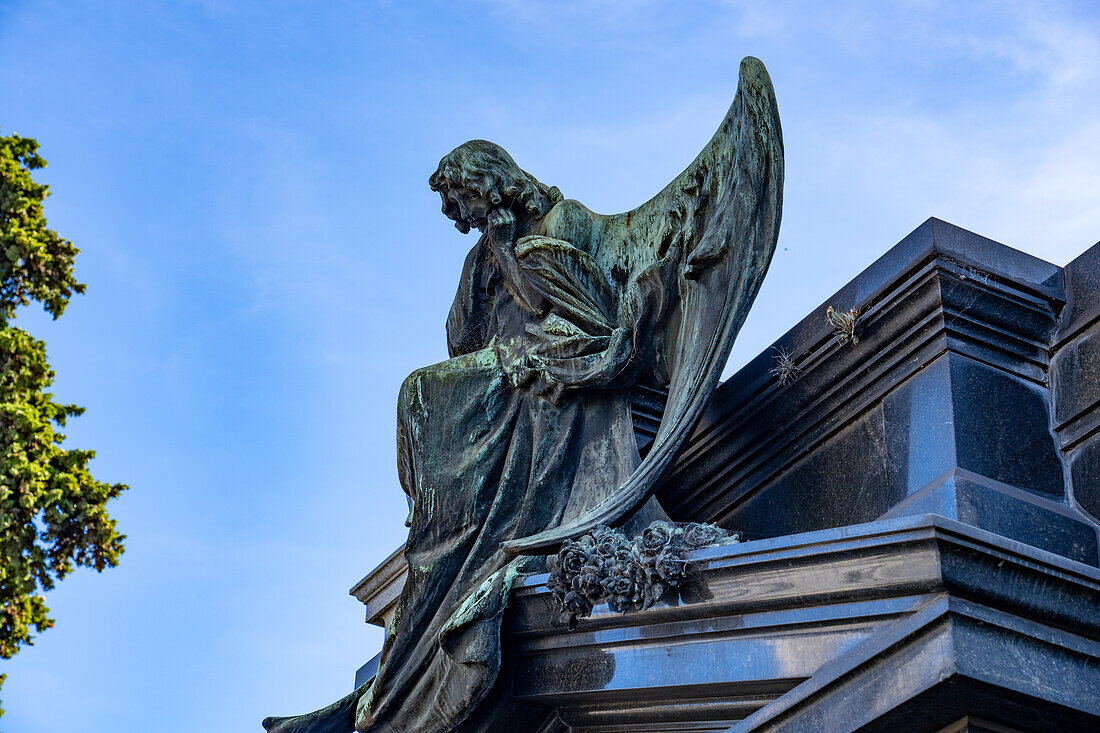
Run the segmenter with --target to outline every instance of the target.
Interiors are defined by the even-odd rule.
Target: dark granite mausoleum
[[[1061,268],[933,218],[929,219],[719,388],[686,450],[657,496],[676,521],[710,521],[743,534],[745,542],[695,551],[700,588],[642,611],[619,614],[602,607],[569,629],[541,574],[520,581],[505,616],[505,661],[495,694],[467,729],[591,733],[638,731],[1100,731],[1100,304],[1100,244]],[[399,550],[351,590],[367,607],[367,622],[385,624],[404,581],[404,558]],[[661,413],[661,394],[638,393],[634,421],[642,445],[651,440]],[[855,344],[838,339],[824,315],[829,305],[839,312],[859,310]],[[789,355],[796,369],[782,384],[774,369],[778,352]],[[377,658],[359,670],[357,683],[371,677]]]

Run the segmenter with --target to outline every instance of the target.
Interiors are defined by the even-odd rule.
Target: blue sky
[[[443,323],[470,238],[456,233],[425,181],[442,155],[470,137],[503,143],[522,167],[600,212],[626,211],[654,194],[689,162],[711,135],[732,98],[740,58],[750,53],[765,60],[777,90],[786,143],[787,180],[780,248],[729,366],[742,365],[931,214],[1062,265],[1100,237],[1100,13],[1094,3],[488,2],[13,2],[0,0],[0,131],[36,137],[50,165],[40,178],[53,188],[47,211],[52,226],[82,249],[76,272],[89,286],[58,323],[27,311],[22,324],[48,343],[59,398],[89,408],[67,431],[70,446],[96,449],[95,475],[133,487],[112,508],[129,540],[118,569],[76,572],[48,596],[57,625],[3,666],[4,733],[156,731],[167,733],[258,731],[262,716],[315,709],[350,690],[353,672],[382,642],[346,590],[402,541],[406,509],[394,468],[394,405],[400,381],[413,369],[445,358]]]

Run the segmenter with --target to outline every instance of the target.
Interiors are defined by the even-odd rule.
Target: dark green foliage
[[[63,435],[58,432],[68,418],[81,414],[82,408],[55,402],[48,390],[55,374],[47,362],[45,344],[12,324],[18,307],[37,300],[55,319],[62,314],[72,294],[84,292],[84,285],[74,280],[73,261],[78,249],[47,227],[41,203],[48,194],[47,186],[33,182],[31,171],[46,166],[33,139],[0,135],[0,610],[0,657],[9,658],[38,633],[52,625],[43,593],[79,565],[102,570],[117,563],[123,539],[106,510],[105,503],[127,487],[97,482],[86,468],[94,451],[62,449]]]
[[[42,202],[48,194],[48,187],[34,182],[29,171],[45,167],[46,162],[37,154],[38,145],[35,140],[14,135],[0,138],[0,256],[0,316],[6,320],[14,317],[16,307],[37,299],[55,319],[62,314],[72,294],[84,292],[84,285],[76,281],[73,272],[73,259],[78,251],[72,244],[48,228],[42,209]]]

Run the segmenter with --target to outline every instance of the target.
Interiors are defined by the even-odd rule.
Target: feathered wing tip
[[[655,266],[662,258],[677,257],[676,281],[668,290],[679,294],[680,319],[668,318],[665,347],[670,376],[667,408],[652,448],[633,475],[598,505],[559,527],[502,544],[506,551],[517,554],[545,554],[555,551],[564,541],[589,531],[599,524],[614,526],[626,520],[646,502],[693,430],[719,380],[735,338],[758,291],[775,250],[781,214],[783,171],[782,137],[774,91],[766,70],[759,60],[748,56],[741,64],[737,95],[718,131],[696,160],[656,197],[624,217],[631,224],[623,240],[648,251],[630,253],[632,261]]]

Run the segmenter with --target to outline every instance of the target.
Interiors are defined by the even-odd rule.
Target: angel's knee
[[[428,378],[428,368],[422,368],[416,370],[406,377],[401,386],[399,393],[399,409],[409,409],[422,404],[425,384]]]

